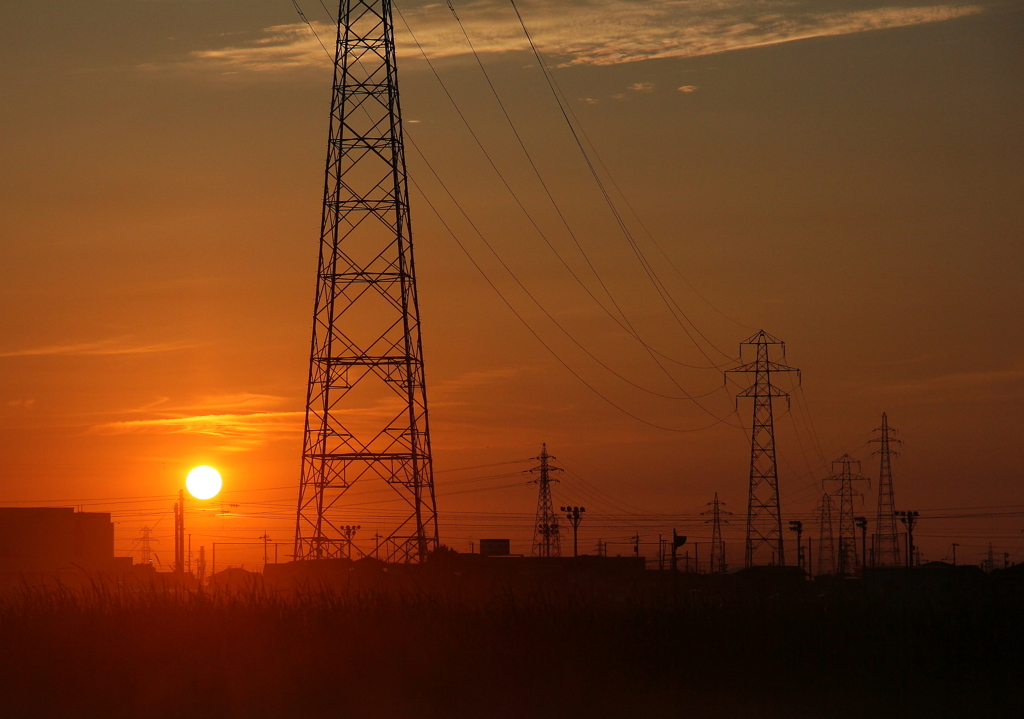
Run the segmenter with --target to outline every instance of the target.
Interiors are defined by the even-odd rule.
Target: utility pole
[[[916,564],[915,559],[915,546],[913,538],[913,530],[919,515],[919,511],[898,511],[893,514],[899,517],[901,522],[907,527],[908,537],[908,542],[906,562],[907,568],[910,568]]]
[[[268,563],[268,544],[271,540],[267,531],[265,529],[264,535],[260,536],[259,539],[263,540],[264,550],[264,569]]]
[[[798,562],[798,568],[802,570],[804,569],[804,550],[802,542],[803,522],[799,520],[791,520],[789,522],[790,530],[795,532],[797,536]]]
[[[789,394],[771,384],[772,373],[796,372],[799,380],[800,370],[770,360],[769,347],[778,345],[785,360],[785,343],[762,330],[740,344],[740,364],[725,373],[754,373],[754,383],[736,395],[737,399],[742,398],[753,398],[753,411],[746,538],[744,563],[746,567],[754,566],[770,551],[773,565],[785,566],[785,557],[779,494],[773,419],[773,397],[786,397],[788,407]],[[756,347],[756,360],[742,364],[742,353],[744,345]]]
[[[831,496],[826,493],[822,497],[817,509],[819,516],[819,545],[817,571],[817,575],[830,574],[835,570],[835,550],[833,532],[833,518],[832,514],[833,506]]]
[[[640,537],[638,533],[631,537],[630,541],[634,543],[634,556],[639,557],[639,553]]]
[[[868,524],[866,517],[861,516],[854,518],[856,526],[861,530],[861,539],[862,551],[861,562],[862,572],[868,567],[866,541],[866,532]]]
[[[726,569],[725,558],[725,547],[721,532],[721,523],[728,523],[728,520],[722,519],[722,515],[729,515],[733,514],[720,508],[726,505],[720,501],[716,491],[713,501],[706,504],[713,509],[700,513],[704,516],[711,515],[712,519],[703,521],[705,524],[712,523],[712,534],[709,569],[710,573],[724,573]]]
[[[198,586],[201,588],[205,579],[206,567],[205,550],[205,546],[200,546],[199,551],[199,557],[197,565],[197,574]]]
[[[174,572],[184,575],[185,569],[184,504],[184,490],[179,490],[179,501],[174,506],[174,517],[175,521],[174,528]]]
[[[531,481],[538,485],[538,497],[533,544],[533,555],[540,557],[557,557],[561,555],[560,548],[560,531],[559,522],[553,508],[552,499],[551,484],[558,481],[550,475],[563,469],[550,464],[555,457],[548,454],[544,443],[541,454],[535,458],[540,464],[528,471],[537,475],[537,479]]]
[[[854,514],[854,496],[861,496],[853,488],[853,481],[869,481],[867,478],[854,473],[852,469],[855,464],[860,470],[860,463],[852,458],[848,454],[844,455],[831,463],[833,474],[823,480],[839,482],[839,488],[835,495],[839,498],[839,542],[838,553],[839,565],[838,569],[840,576],[852,574],[857,564],[856,528]]]
[[[953,563],[954,567],[957,566],[956,549],[960,545],[956,542],[952,543],[952,547]]]
[[[295,560],[341,557],[348,547],[338,517],[344,516],[348,490],[356,484],[382,487],[401,507],[380,545],[380,558],[390,562],[422,561],[439,545],[420,320],[413,249],[391,0],[341,0],[339,9],[313,323],[295,537]],[[385,411],[365,412],[367,400]]]
[[[582,513],[586,512],[585,507],[570,506],[572,507],[560,507],[561,511],[566,512],[566,516],[572,524],[573,530],[573,557],[578,556],[578,527],[582,519]]]
[[[898,430],[888,425],[887,415],[883,413],[881,426],[875,430],[878,436],[869,441],[879,443],[879,448],[875,453],[880,457],[878,503],[873,556],[873,563],[882,566],[899,566],[901,562],[897,526],[891,463],[892,458],[899,456],[892,448],[903,443],[894,437]]]

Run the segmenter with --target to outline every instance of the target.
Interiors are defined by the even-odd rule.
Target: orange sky
[[[505,2],[456,6],[519,130],[603,282],[644,336],[683,363],[724,364],[743,339],[761,327],[787,341],[787,362],[803,370],[803,387],[777,421],[784,520],[812,512],[829,461],[848,451],[878,473],[866,441],[885,410],[907,444],[895,466],[897,506],[922,510],[921,543],[927,558],[942,558],[957,540],[961,560],[976,561],[987,542],[1024,560],[1019,517],[955,519],[944,508],[1024,506],[1024,476],[1015,454],[1024,425],[1024,335],[1022,331],[1022,11],[1012,3],[640,3],[563,1],[520,5],[583,127],[623,192],[685,281],[631,219],[631,229],[681,308],[707,338],[692,344],[655,294],[586,171]],[[127,554],[143,525],[156,526],[157,552],[171,555],[171,498],[195,464],[212,464],[225,474],[224,501],[190,516],[194,545],[292,537],[330,81],[328,60],[288,2],[121,2],[4,7],[0,12],[4,141],[0,145],[0,502],[78,504],[116,514],[118,550]],[[413,212],[442,539],[461,550],[483,536],[510,536],[524,552],[536,496],[518,464],[450,471],[534,457],[543,441],[569,470],[554,501],[587,505],[580,546],[672,531],[707,537],[699,512],[717,491],[735,514],[727,531],[730,562],[739,562],[749,453],[743,431],[722,424],[702,431],[668,432],[630,419],[574,379],[508,311],[414,190]],[[403,103],[408,132],[516,276],[582,345],[628,380],[665,395],[678,389],[580,288],[525,219],[481,155],[398,19]],[[735,414],[718,369],[673,369],[672,377],[705,407],[642,392],[594,364],[537,310],[460,217],[418,155],[409,149],[410,172],[510,303],[571,367],[614,403],[652,423],[689,431]],[[404,15],[472,125],[550,239],[593,292],[600,288],[541,192],[446,8],[402,4]],[[386,511],[367,495],[351,511],[366,536]],[[261,548],[219,547],[218,562],[255,562]],[[305,2],[310,20],[327,21],[319,5]]]

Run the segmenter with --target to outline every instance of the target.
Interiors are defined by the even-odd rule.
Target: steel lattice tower
[[[887,415],[883,413],[881,427],[876,429],[878,436],[870,441],[880,444],[876,453],[880,458],[878,506],[874,547],[874,564],[881,566],[902,566],[897,525],[891,464],[892,456],[899,456],[891,447],[902,443],[893,436],[898,431],[888,425]]]
[[[346,551],[344,495],[355,483],[374,483],[392,489],[396,520],[381,530],[382,540],[369,552],[388,561],[416,561],[437,546],[438,536],[405,161],[390,0],[341,0],[339,9],[305,425],[294,551],[295,559],[339,557]]]
[[[721,514],[730,514],[720,508],[725,504],[719,500],[718,494],[716,491],[713,501],[708,505],[712,507],[710,511],[712,518],[712,536],[709,568],[711,573],[720,573],[725,571],[725,548],[721,533],[721,523],[729,521],[722,519]]]
[[[554,513],[551,489],[551,483],[559,481],[551,476],[551,472],[562,471],[559,467],[553,466],[549,460],[556,459],[547,453],[546,444],[542,444],[542,453],[535,459],[541,463],[529,471],[538,475],[533,482],[537,484],[539,489],[533,544],[533,555],[543,557],[555,557],[560,556],[560,530],[558,516]]]
[[[726,571],[725,556],[725,547],[721,532],[721,524],[729,521],[722,518],[723,514],[728,515],[733,514],[720,508],[726,505],[720,501],[716,491],[713,502],[706,504],[713,509],[700,513],[705,516],[711,514],[711,520],[705,520],[705,524],[712,523],[712,536],[710,558],[710,573],[722,573]]]
[[[833,530],[832,503],[830,495],[826,493],[822,497],[816,509],[819,516],[819,544],[817,562],[817,575],[831,574],[835,569],[835,551]]]
[[[771,374],[783,372],[797,372],[801,371],[770,360],[770,345],[779,345],[785,360],[785,343],[762,330],[740,344],[741,363],[743,345],[756,346],[756,359],[726,371],[730,373],[754,373],[754,383],[738,394],[736,398],[753,398],[753,409],[747,526],[744,564],[748,567],[758,564],[768,548],[772,553],[771,564],[785,566],[785,556],[779,498],[773,417],[773,397],[785,397],[789,403],[789,394],[771,384]]]
[[[857,470],[860,471],[860,462],[846,454],[832,462],[833,474],[822,481],[834,481],[839,483],[839,487],[835,494],[839,499],[839,517],[838,570],[840,575],[851,574],[858,565],[857,530],[854,514],[854,496],[862,496],[853,487],[853,481],[870,481],[869,479],[853,472],[853,465],[857,465]]]

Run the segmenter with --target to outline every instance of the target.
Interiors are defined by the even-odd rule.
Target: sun
[[[205,500],[216,496],[222,487],[222,478],[217,470],[208,466],[201,466],[195,468],[189,472],[186,481],[186,486],[190,494],[197,499]]]

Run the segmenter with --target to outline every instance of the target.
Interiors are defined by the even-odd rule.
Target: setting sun
[[[186,486],[190,494],[195,498],[205,500],[216,496],[222,487],[222,478],[217,470],[208,466],[201,466],[195,468],[189,472],[186,481]]]

